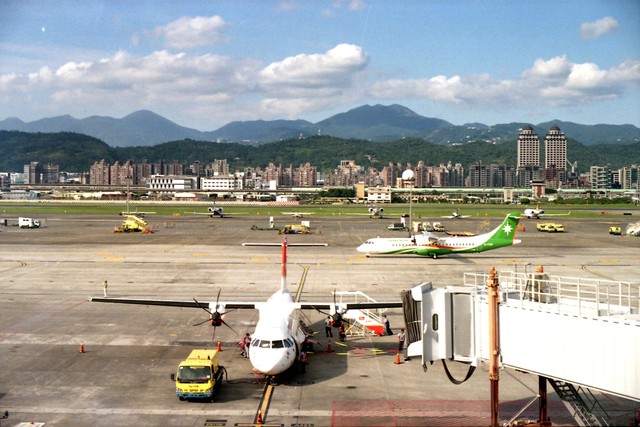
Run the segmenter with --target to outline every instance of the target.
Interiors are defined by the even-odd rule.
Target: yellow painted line
[[[201,253],[194,253],[190,255],[193,257],[204,257],[209,256],[209,254]]]
[[[104,257],[108,260],[115,261],[119,261],[124,259],[124,257],[122,256],[118,256],[113,255],[109,256]]]
[[[337,352],[334,354],[341,355],[348,355],[348,353],[346,352]]]
[[[605,260],[600,260],[597,262],[604,263],[615,263],[619,262],[619,260],[603,259]]]
[[[251,261],[267,261],[271,259],[268,257],[253,257],[252,256]]]
[[[306,279],[309,268],[309,266],[305,266],[303,265],[301,266],[303,269],[303,273],[299,283],[298,289],[295,296],[294,300],[295,302],[299,302]]]
[[[263,398],[260,407],[259,405],[259,410],[261,414],[263,421],[266,420],[268,410],[273,393],[275,387],[271,384],[268,384],[265,389]],[[258,414],[256,413],[255,423],[257,422]]]
[[[351,262],[355,262],[368,260],[366,256],[360,256],[362,257],[349,258],[348,261]]]
[[[524,262],[523,260],[517,259],[504,259],[503,262],[515,263],[518,262]]]
[[[346,347],[347,347],[347,344],[342,343],[338,341],[337,341],[333,343],[339,345],[341,346]]]

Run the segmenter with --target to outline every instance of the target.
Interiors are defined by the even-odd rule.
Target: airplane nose
[[[284,361],[281,357],[283,355],[278,355],[276,356],[270,352],[266,352],[262,355],[259,355],[260,351],[252,349],[249,354],[252,365],[260,372],[267,375],[276,375],[285,371],[290,365],[290,364],[285,363],[286,357]]]

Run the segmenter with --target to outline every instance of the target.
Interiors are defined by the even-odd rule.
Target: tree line
[[[102,141],[86,135],[66,132],[54,133],[29,133],[14,131],[0,131],[0,172],[21,172],[26,164],[33,161],[58,164],[61,171],[76,172],[88,171],[93,162],[103,159],[109,163],[130,161],[154,163],[160,160],[190,164],[196,161],[210,163],[217,159],[226,159],[233,170],[249,167],[266,166],[270,163],[297,166],[308,162],[317,167],[319,171],[334,170],[342,160],[354,160],[357,164],[366,168],[374,167],[379,170],[390,163],[415,164],[421,161],[428,165],[437,165],[449,162],[462,164],[466,170],[473,163],[517,165],[517,140],[509,141],[499,144],[477,141],[461,145],[448,146],[432,143],[420,138],[406,138],[389,142],[375,142],[353,139],[345,139],[328,136],[315,136],[302,139],[291,139],[255,146],[232,143],[219,143],[208,141],[182,140],[169,142],[149,147],[111,147]],[[640,163],[640,142],[626,145],[591,145],[587,147],[575,140],[567,139],[567,157],[572,162],[578,161],[577,172],[587,172],[590,165],[608,165],[613,169]]]

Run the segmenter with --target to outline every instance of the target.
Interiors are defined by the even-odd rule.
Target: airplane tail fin
[[[494,248],[516,244],[515,236],[521,213],[519,212],[512,212],[507,215],[502,223],[495,229],[491,232],[491,236],[487,242],[493,246]]]
[[[281,287],[280,291],[283,292],[286,290],[286,277],[287,273],[286,269],[287,259],[287,239],[285,236],[282,243],[282,250],[281,257],[282,255],[281,277]]]

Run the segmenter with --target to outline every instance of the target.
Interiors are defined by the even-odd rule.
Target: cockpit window
[[[286,347],[289,348],[293,347],[293,343],[291,339],[287,338],[284,342]]]
[[[260,340],[259,347],[262,348],[270,348],[271,346],[271,342],[267,340]]]
[[[254,347],[259,345],[259,341],[261,341],[257,339],[253,339],[252,343],[251,341],[251,346],[255,346]]]
[[[275,340],[277,341],[272,341],[272,348],[283,348],[284,346],[284,342],[281,340]]]

